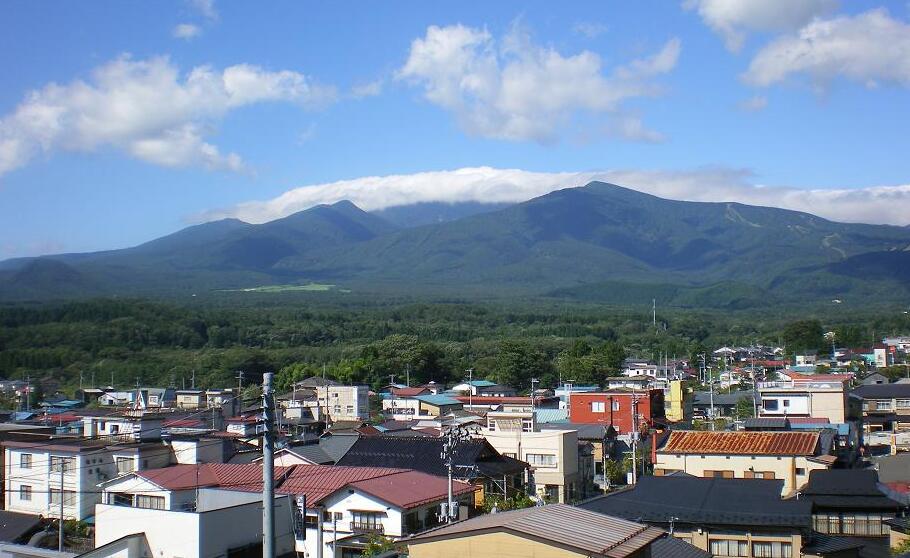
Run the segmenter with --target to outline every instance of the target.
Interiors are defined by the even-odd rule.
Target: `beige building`
[[[333,421],[356,421],[369,419],[369,388],[365,386],[326,385],[317,387],[315,391],[317,398],[315,405],[327,413],[328,417]]]
[[[408,553],[411,558],[522,558],[650,558],[652,545],[666,536],[661,529],[561,504],[543,506],[485,515],[432,530],[408,540]]]
[[[826,452],[829,448],[820,448],[820,432],[761,432],[739,431],[710,432],[706,431],[673,431],[661,448],[657,449],[653,472],[657,476],[663,476],[679,471],[698,477],[711,477],[733,479],[775,479],[784,481],[782,495],[792,494],[807,482],[811,471],[831,468],[836,458]]]
[[[533,472],[533,483],[539,496],[550,502],[571,502],[583,496],[580,492],[584,480],[580,478],[579,467],[577,430],[554,429],[540,430],[531,412],[489,412],[487,416],[487,426],[481,430],[481,435],[501,454],[529,463]]]
[[[757,383],[760,398],[759,417],[804,417],[825,418],[835,424],[846,422],[850,417],[849,401],[847,385],[853,377],[849,375],[827,374],[805,375],[786,371],[779,372],[780,380]]]

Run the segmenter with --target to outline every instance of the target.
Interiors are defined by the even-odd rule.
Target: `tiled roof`
[[[562,504],[542,506],[484,515],[431,530],[408,540],[408,544],[419,544],[451,537],[469,536],[476,533],[501,531],[531,537],[542,542],[575,549],[586,555],[598,555],[613,558],[625,558],[648,546],[664,534],[662,530],[625,520]]]
[[[396,396],[403,397],[412,397],[416,396],[430,393],[429,389],[424,387],[405,387],[401,388],[392,388],[390,392]]]
[[[747,455],[814,455],[819,436],[818,432],[745,432],[673,431],[660,451],[665,453],[682,454],[724,454]]]
[[[280,494],[306,495],[308,503],[316,504],[346,486],[361,490],[398,507],[409,508],[447,498],[447,479],[412,470],[377,467],[350,467],[319,465],[296,465],[289,467],[275,467],[276,492]],[[233,490],[258,492],[262,490],[262,463],[246,464],[216,464],[178,465],[164,468],[141,471],[134,474],[168,490],[185,490],[200,487],[219,487]],[[467,483],[454,480],[454,494],[459,495],[474,492],[474,487]]]

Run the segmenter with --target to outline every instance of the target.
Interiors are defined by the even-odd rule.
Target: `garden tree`
[[[527,494],[521,492],[517,492],[506,499],[500,496],[489,496],[485,497],[482,507],[485,513],[490,513],[495,505],[497,511],[506,511],[527,508],[535,505],[535,501],[530,498]]]
[[[747,397],[741,397],[735,404],[734,412],[736,420],[742,420],[748,418],[752,418],[754,415],[754,404],[751,398]]]
[[[896,557],[903,556],[907,553],[910,553],[910,539],[906,539],[891,548],[891,554]]]
[[[282,367],[275,375],[275,388],[277,392],[285,392],[291,390],[294,384],[312,376],[319,375],[323,372],[321,368],[309,363],[299,362]]]
[[[824,332],[820,321],[816,319],[810,319],[791,322],[783,327],[782,337],[788,352],[793,353],[809,350],[814,350],[823,349],[826,344],[824,337]]]
[[[361,555],[365,558],[371,558],[396,549],[396,544],[394,540],[389,537],[381,535],[371,534],[368,538]]]
[[[262,390],[260,385],[256,384],[251,384],[245,387],[244,387],[241,393],[241,400],[243,405],[250,405],[259,401],[262,396]]]
[[[838,347],[855,347],[867,345],[870,338],[864,328],[854,324],[845,324],[835,327],[834,330],[836,343]]]

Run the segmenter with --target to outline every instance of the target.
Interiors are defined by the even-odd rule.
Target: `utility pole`
[[[64,462],[65,464],[64,458],[58,458],[60,469],[60,504],[59,511],[60,515],[59,522],[58,545],[58,551],[63,553],[64,545]]]
[[[195,389],[195,369],[192,369],[191,380],[191,389]]]
[[[637,484],[637,438],[638,434],[637,419],[637,409],[638,405],[637,394],[633,391],[631,408],[632,410],[632,431],[630,434],[632,445],[632,485]]]
[[[474,388],[472,378],[474,369],[470,368],[465,371],[468,373],[469,397],[469,407],[473,410],[472,399]]]
[[[446,523],[451,523],[456,517],[457,512],[453,495],[453,472],[458,445],[469,438],[468,432],[463,428],[453,424],[446,433],[444,438],[442,451],[440,456],[446,464],[448,477],[448,493],[447,502],[445,509],[444,518],[439,518],[440,520],[444,519]]]
[[[706,367],[706,372],[709,376],[710,396],[710,427],[713,432],[715,429],[715,424],[714,417],[715,413],[714,402],[713,375],[710,369]]]
[[[652,299],[652,324],[656,329],[656,299]]]
[[[535,393],[535,384],[540,382],[535,378],[531,378],[530,381],[531,385],[530,398],[531,413],[533,418],[535,407],[535,403],[534,399]]]
[[[275,536],[274,521],[274,412],[274,401],[272,389],[272,383],[273,373],[268,372],[263,375],[262,394],[265,429],[263,435],[263,537],[262,558],[275,558],[274,540]]]

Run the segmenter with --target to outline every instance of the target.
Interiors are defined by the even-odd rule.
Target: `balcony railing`
[[[384,534],[384,529],[382,523],[373,523],[351,522],[351,531],[357,533]]]

